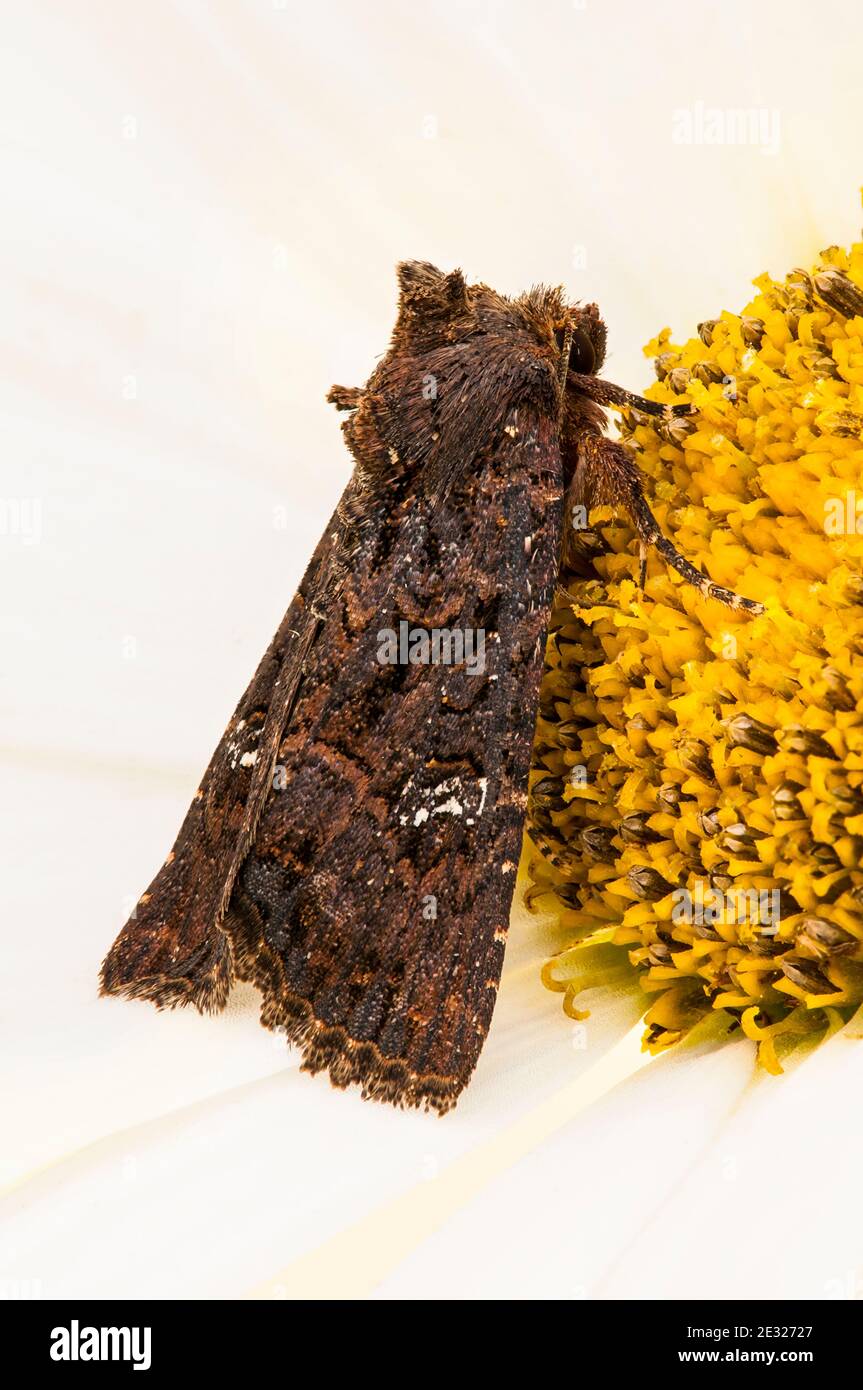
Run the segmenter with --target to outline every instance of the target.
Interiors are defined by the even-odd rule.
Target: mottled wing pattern
[[[222,1008],[233,978],[252,980],[263,993],[262,1020],[302,1046],[307,1070],[328,1069],[335,1084],[359,1083],[367,1096],[447,1110],[474,1069],[491,1017],[499,980],[526,805],[528,767],[546,627],[559,559],[565,467],[561,457],[561,411],[569,312],[559,291],[538,288],[514,301],[420,261],[399,265],[399,311],[390,349],[363,389],[333,388],[330,401],[349,414],[344,431],[355,472],[278,633],[216,751],[173,849],[102,965],[103,991],[205,1009]],[[386,639],[401,641],[404,624],[409,649],[392,662]],[[442,644],[425,652],[412,646],[415,633]]]
[[[213,755],[171,851],[102,963],[101,992],[148,999],[162,1007],[191,1003],[203,1010],[218,1010],[225,1004],[232,978],[229,944],[221,925],[236,874],[252,838],[258,814],[271,784],[270,770],[301,674],[303,657],[316,635],[318,623],[311,597],[319,593],[331,563],[338,511],[314,554],[295,597]]]
[[[387,506],[365,541],[307,660],[305,677],[277,754],[275,784],[261,812],[254,844],[238,875],[225,925],[238,975],[254,982],[264,994],[262,1020],[302,1045],[306,1070],[328,1069],[336,1085],[361,1084],[367,1096],[448,1110],[471,1075],[487,1032],[499,981],[525,812],[529,761],[546,626],[557,569],[561,521],[561,466],[555,423],[547,414],[515,409],[496,446],[476,459],[472,475],[434,501],[413,478]],[[381,664],[380,633],[411,627],[483,634],[485,668],[472,673],[465,664]]]

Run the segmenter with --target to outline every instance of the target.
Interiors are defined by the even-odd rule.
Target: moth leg
[[[649,400],[638,394],[592,375],[569,372],[567,380],[569,385],[601,406],[628,406],[650,416],[667,420],[696,413],[695,407],[688,401],[671,405]]]
[[[645,497],[640,472],[630,453],[620,444],[601,435],[589,435],[582,440],[578,474],[583,471],[583,480],[590,487],[591,505],[603,504],[622,505],[629,513],[634,523],[641,547],[641,584],[643,588],[646,571],[646,548],[652,545],[669,565],[704,596],[718,600],[730,608],[756,615],[764,612],[763,605],[715,584],[680,553],[670,540],[663,535]]]

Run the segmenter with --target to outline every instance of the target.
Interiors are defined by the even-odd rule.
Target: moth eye
[[[573,331],[568,362],[568,370],[580,374],[589,374],[594,372],[596,365],[596,355],[591,339],[583,329],[576,327]],[[559,328],[554,330],[554,334],[558,347],[562,352],[565,341],[565,329]]]
[[[569,370],[579,374],[589,374],[594,372],[596,363],[596,354],[592,343],[586,332],[579,328],[574,328],[568,364]]]

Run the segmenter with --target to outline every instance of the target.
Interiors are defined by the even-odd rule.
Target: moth
[[[547,623],[562,556],[573,543],[571,518],[577,508],[611,503],[630,512],[642,550],[642,581],[649,546],[705,595],[754,613],[761,607],[711,583],[662,534],[646,500],[634,456],[604,433],[606,406],[628,406],[670,422],[691,407],[659,405],[600,379],[607,331],[595,305],[568,304],[562,290],[539,287],[513,299],[423,261],[398,266],[399,304],[391,345],[363,388],[333,387],[327,399],[347,415],[342,431],[354,461],[352,476],[279,628],[213,756],[167,858],[101,966],[102,993],[209,1011],[222,1010],[233,981],[250,981],[262,992],[261,1022],[301,1048],[305,1071],[328,1071],[335,1086],[359,1085],[365,1097],[446,1113],[469,1080],[486,1037],[498,990],[526,809],[530,758]]]

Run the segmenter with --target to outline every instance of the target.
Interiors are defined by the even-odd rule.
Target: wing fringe
[[[266,945],[260,930],[259,914],[252,903],[236,894],[222,928],[230,940],[236,978],[255,985],[262,994],[261,1022],[264,1027],[284,1035],[288,1043],[302,1051],[301,1070],[313,1074],[327,1071],[332,1084],[342,1090],[354,1085],[361,1087],[363,1099],[382,1101],[401,1109],[416,1108],[444,1115],[453,1108],[470,1075],[448,1076],[413,1071],[402,1058],[387,1057],[373,1041],[352,1039],[344,1025],[331,1025],[316,1017],[311,1002],[287,987],[281,958]]]

